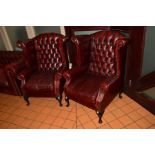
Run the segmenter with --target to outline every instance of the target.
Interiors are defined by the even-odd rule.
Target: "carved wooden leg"
[[[60,108],[61,106],[62,108],[62,102],[61,104],[62,98],[62,96],[57,96],[56,99],[58,100]]]
[[[104,112],[100,112],[99,111],[95,112],[97,113],[99,119],[98,123],[100,123],[101,125],[102,121],[102,117]]]
[[[65,96],[65,100],[67,103],[66,107],[69,107],[70,103],[69,102],[69,97]]]
[[[24,100],[27,102],[27,106],[31,104],[30,103],[28,99],[28,96],[24,95],[23,96]]]

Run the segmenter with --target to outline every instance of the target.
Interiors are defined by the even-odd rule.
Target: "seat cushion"
[[[3,69],[0,69],[0,87],[8,87],[8,82],[4,73]]]
[[[74,100],[81,103],[87,104],[88,107],[92,107],[92,109],[95,105],[96,98],[101,84],[105,78],[102,76],[94,75],[90,73],[85,73],[85,74],[78,76],[79,77],[72,81],[71,82],[66,89],[66,92],[69,97]]]
[[[23,88],[24,94],[30,96],[38,96],[49,97],[54,95],[54,78],[55,72],[49,71],[44,71],[46,72],[41,71],[37,71],[35,72],[34,72],[32,76],[26,81],[26,83]]]

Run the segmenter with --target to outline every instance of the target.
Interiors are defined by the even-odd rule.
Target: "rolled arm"
[[[22,81],[24,81],[29,78],[32,74],[34,70],[34,68],[29,69],[25,68],[26,69],[22,70],[23,71],[19,73],[21,74],[18,74],[17,78]]]

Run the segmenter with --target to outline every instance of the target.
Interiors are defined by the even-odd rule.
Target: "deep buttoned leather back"
[[[94,34],[91,35],[91,49],[90,54],[89,71],[96,74],[106,75],[105,76],[111,77],[119,73],[119,63],[120,59],[119,52],[118,52],[122,44],[122,41],[126,38],[118,32],[108,31],[104,31],[106,32],[98,32]]]
[[[38,69],[43,71],[52,70],[57,70],[64,65],[66,65],[65,52],[64,54],[63,46],[63,42],[65,38],[64,36],[59,34],[53,33],[48,33],[46,34],[42,34],[35,38],[34,40],[36,52],[37,61],[37,65]]]

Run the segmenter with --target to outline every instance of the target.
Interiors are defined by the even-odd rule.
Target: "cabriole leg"
[[[56,99],[58,100],[60,108],[61,106],[62,108],[62,102],[61,104],[62,98],[62,96],[57,96]]]
[[[28,96],[24,95],[23,96],[24,100],[27,102],[27,106],[31,104],[30,103],[28,99]]]
[[[99,119],[98,123],[100,123],[101,125],[102,121],[102,117],[104,112],[100,112],[99,111],[95,112],[97,113]]]

